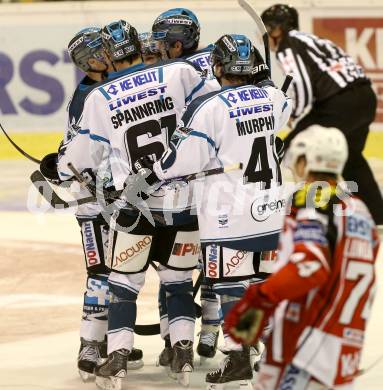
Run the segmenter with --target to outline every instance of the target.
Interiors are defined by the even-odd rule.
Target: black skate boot
[[[199,335],[199,342],[197,348],[197,354],[201,357],[200,361],[201,365],[203,364],[206,359],[214,357],[216,353],[219,334],[219,326],[206,325],[202,325],[201,331]]]
[[[142,350],[134,348],[131,349],[133,350],[129,353],[127,363],[127,370],[136,370],[142,368],[144,365],[143,358],[143,354]]]
[[[252,389],[251,380],[253,376],[252,366],[250,362],[250,352],[249,347],[244,346],[242,351],[229,351],[228,354],[221,363],[218,369],[207,374],[206,377],[207,389],[212,390],[222,390],[226,384],[235,384],[239,385],[240,389]]]
[[[100,388],[104,390],[122,390],[122,379],[126,377],[127,369],[127,363],[129,351],[126,349],[120,349],[109,354],[107,360],[102,364],[97,366],[95,371],[96,379],[96,385]]]
[[[170,366],[173,356],[173,350],[171,346],[170,337],[171,336],[166,336],[164,340],[165,342],[165,346],[159,356],[156,364],[157,366],[168,367]]]
[[[194,370],[193,357],[193,342],[189,340],[181,340],[176,343],[173,347],[173,358],[171,362],[171,377],[177,380],[179,384],[185,387],[188,387],[190,382],[190,373]]]
[[[107,357],[107,346],[106,341],[101,342],[95,341],[88,341],[82,338],[81,339],[81,343],[78,358],[77,364],[80,376],[83,381],[87,382],[95,379],[94,371],[98,363],[100,363],[100,360]]]

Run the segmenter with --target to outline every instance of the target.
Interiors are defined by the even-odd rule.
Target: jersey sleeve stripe
[[[204,77],[201,81],[191,92],[185,99],[185,103],[187,103],[192,100],[193,95],[197,92],[204,86],[206,80]]]
[[[95,141],[99,141],[104,142],[108,144],[110,144],[110,141],[107,139],[101,136],[100,136],[93,134],[90,133],[90,139],[91,139]]]
[[[103,87],[99,87],[98,89],[107,100],[111,100],[111,98],[107,92],[105,91]]]
[[[194,136],[206,139],[206,140],[215,150],[216,146],[215,143],[210,137],[205,134],[204,133],[193,130],[189,133],[192,136]]]

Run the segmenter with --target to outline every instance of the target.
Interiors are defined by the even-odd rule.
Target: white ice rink
[[[12,167],[13,174],[5,169],[3,181],[8,181],[7,176],[21,179],[11,187],[17,188],[17,192],[10,189],[9,197],[0,192],[0,302],[1,306],[0,337],[0,390],[79,390],[97,389],[94,383],[82,384],[76,369],[76,360],[79,343],[78,331],[81,314],[82,295],[85,276],[78,227],[73,216],[54,213],[35,215],[25,211],[26,198],[29,184],[26,175],[26,166],[22,164],[23,175],[16,175],[17,164]],[[356,390],[383,390],[383,253],[382,249],[376,266],[378,273],[378,290],[367,332],[367,338],[361,367],[366,368],[382,357],[381,361],[358,380]],[[136,336],[135,347],[143,349],[145,367],[139,370],[129,372],[123,389],[171,389],[180,387],[166,376],[163,370],[155,366],[156,359],[163,346],[159,336],[144,337]],[[142,324],[158,322],[157,305],[157,293],[158,277],[151,269],[147,276],[147,283],[139,300],[138,322]],[[192,376],[190,389],[204,389],[204,376],[208,370],[216,368],[223,355],[218,351],[216,358],[204,367],[199,367],[197,355],[195,371]],[[200,325],[197,320],[196,332]]]

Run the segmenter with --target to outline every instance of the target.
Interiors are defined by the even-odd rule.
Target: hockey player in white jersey
[[[182,58],[193,63],[200,68],[215,85],[218,91],[220,86],[213,76],[210,61],[211,52],[214,46],[211,44],[204,48],[199,48],[200,42],[200,24],[198,18],[191,10],[184,8],[173,8],[162,13],[157,17],[152,26],[153,36],[160,44],[163,59],[172,58]],[[201,302],[201,330],[199,333],[199,340],[197,348],[197,353],[201,356],[201,360],[214,357],[216,352],[220,326],[221,322],[221,315],[219,299],[210,286],[202,281],[200,298]],[[164,334],[163,329],[166,329],[167,318],[166,309],[166,305],[164,301],[165,294],[162,288],[159,295],[162,337]],[[160,356],[159,361],[160,365],[167,365],[169,361],[171,350],[169,346],[169,341],[165,335],[165,347]]]
[[[88,130],[80,135],[90,139],[88,150],[79,149],[71,162],[80,171],[90,168],[99,169],[98,177],[105,175],[99,168],[106,155],[109,159],[116,189],[123,189],[131,176],[134,162],[142,156],[150,154],[158,158],[162,155],[184,107],[194,97],[211,91],[211,87],[192,64],[179,60],[147,66],[142,63],[138,35],[135,29],[123,20],[105,26],[102,33],[105,49],[117,71],[111,75],[114,80],[105,82],[89,94],[84,105],[81,128]],[[146,202],[151,211],[163,215],[164,201],[174,196],[174,188],[164,188],[146,200],[140,198],[140,204],[122,209],[112,221],[115,225],[109,237],[108,267],[112,270],[108,280],[111,297],[108,322],[108,360],[96,370],[97,381],[100,386],[109,387],[111,381],[114,388],[121,387],[121,378],[126,376],[126,359],[133,346],[133,334],[136,318],[136,298],[144,283],[145,273],[151,260],[160,262],[159,275],[166,286],[170,336],[174,354],[170,368],[182,384],[188,384],[188,375],[193,369],[194,310],[191,274],[198,260],[199,240],[196,217],[190,214],[190,208],[178,214],[173,221],[174,226],[153,226],[150,222],[151,216],[147,209],[140,208],[141,214],[136,210]],[[82,144],[79,138],[67,146],[75,149]],[[65,174],[71,175],[70,170],[63,167]],[[149,220],[141,215],[148,215]]]
[[[206,177],[202,187],[196,183],[198,215],[201,242],[203,246],[205,276],[220,296],[223,314],[227,313],[233,305],[243,294],[250,278],[256,276],[261,268],[260,251],[276,249],[283,218],[284,201],[281,191],[281,176],[274,142],[277,132],[287,123],[291,110],[290,100],[267,79],[267,69],[261,61],[261,56],[244,35],[225,35],[218,40],[212,53],[213,71],[223,88],[219,91],[211,93],[195,100],[190,104],[182,118],[182,125],[173,135],[171,147],[160,160],[153,164],[146,157],[140,160],[141,167],[152,168],[152,175],[161,181],[192,173],[242,162],[245,170]],[[206,381],[209,387],[215,389],[226,383],[238,381],[251,389],[252,368],[250,362],[249,348],[237,344],[225,333],[227,356],[217,370],[207,374]]]
[[[80,333],[81,344],[78,359],[78,367],[81,377],[85,381],[92,379],[98,358],[107,358],[106,336],[109,298],[109,290],[107,280],[109,272],[105,265],[109,227],[101,214],[101,207],[96,202],[78,207],[76,217],[81,229],[84,254],[87,273],[86,291],[84,295],[83,312]],[[71,160],[71,150],[66,147],[76,135],[82,131],[79,125],[85,99],[96,85],[107,77],[107,71],[113,70],[104,55],[101,34],[101,30],[98,26],[81,29],[68,44],[68,52],[73,63],[86,74],[76,89],[67,108],[67,126],[64,137],[59,149],[59,154],[55,153],[46,156],[43,160],[40,168],[43,174],[51,179],[55,176],[58,181],[57,160],[61,159],[61,165]],[[129,356],[128,368],[131,369],[142,367],[142,351],[135,349]],[[73,194],[80,197],[89,195],[87,190],[79,190]]]

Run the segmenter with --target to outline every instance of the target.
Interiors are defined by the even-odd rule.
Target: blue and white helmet
[[[140,42],[139,42],[137,30],[127,22],[123,20],[118,20],[120,21],[113,22],[103,27],[101,35],[104,45],[112,60],[113,61],[119,61],[131,56],[135,54],[140,54]]]
[[[250,75],[253,73],[253,69],[256,63],[256,50],[250,40],[245,35],[227,34],[218,39],[211,54],[211,61],[212,67],[218,63],[222,65],[224,74],[241,75]]]
[[[194,49],[198,47],[200,36],[200,24],[195,14],[191,11],[185,8],[174,8],[160,14],[153,23],[152,30],[154,39],[164,41],[168,47],[179,40],[182,44],[184,50]]]
[[[101,29],[98,27],[87,27],[78,32],[71,40],[68,45],[68,52],[74,64],[78,67],[85,72],[91,71],[91,69],[87,61],[92,58],[102,61],[104,60],[103,53],[103,45],[101,35]]]
[[[139,34],[139,39],[141,47],[141,54],[146,55],[154,54],[155,55],[160,55],[160,53],[159,42],[153,38],[153,36],[152,32],[145,32]]]

